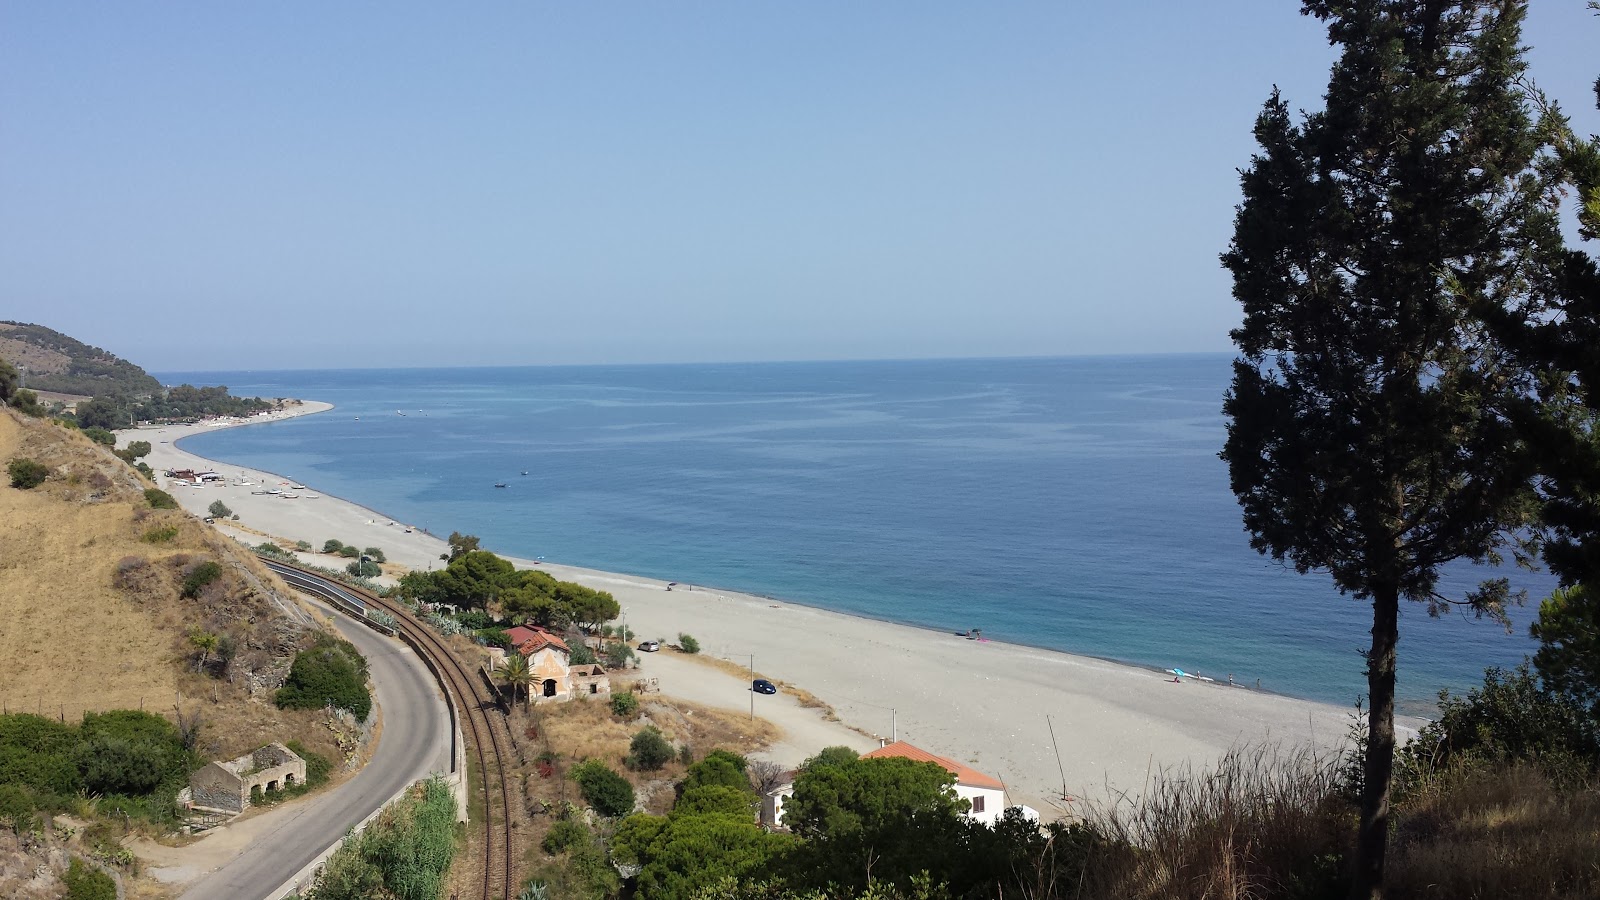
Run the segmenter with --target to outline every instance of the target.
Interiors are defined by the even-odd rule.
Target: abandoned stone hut
[[[305,783],[306,765],[304,760],[281,743],[274,742],[236,759],[224,762],[212,762],[190,776],[189,803],[193,809],[205,812],[240,813],[249,806],[252,790],[259,788],[262,792],[282,789]]]

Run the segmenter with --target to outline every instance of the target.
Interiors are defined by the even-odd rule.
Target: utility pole
[[[891,707],[891,742],[897,742],[896,710]]]
[[[748,689],[750,694],[750,718],[752,722],[754,718],[754,698],[755,692],[754,688],[753,667],[753,653],[750,653],[750,671],[751,683]]]

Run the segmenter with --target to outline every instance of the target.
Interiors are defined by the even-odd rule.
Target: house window
[[[593,683],[589,685],[590,694],[598,694],[598,689],[597,684]]]
[[[976,814],[985,812],[985,798],[982,796],[977,796],[971,799],[971,812]]]

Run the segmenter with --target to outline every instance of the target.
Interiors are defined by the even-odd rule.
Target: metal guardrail
[[[367,626],[387,636],[398,637],[398,629],[384,624],[371,618],[366,604],[359,601],[352,592],[319,575],[298,570],[280,561],[264,556],[259,556],[265,564],[292,586],[328,601],[349,614],[360,619]]]

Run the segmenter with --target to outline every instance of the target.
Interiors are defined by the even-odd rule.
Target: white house
[[[928,752],[903,741],[897,741],[863,755],[863,758],[901,758],[937,764],[955,776],[955,791],[959,797],[969,801],[971,809],[966,813],[968,819],[990,825],[1000,819],[1005,809],[1005,786],[996,778],[949,759]],[[788,772],[782,783],[773,788],[763,799],[762,822],[773,827],[782,827],[784,804],[794,791],[795,772]],[[1030,818],[1037,819],[1037,813],[1033,813]]]

